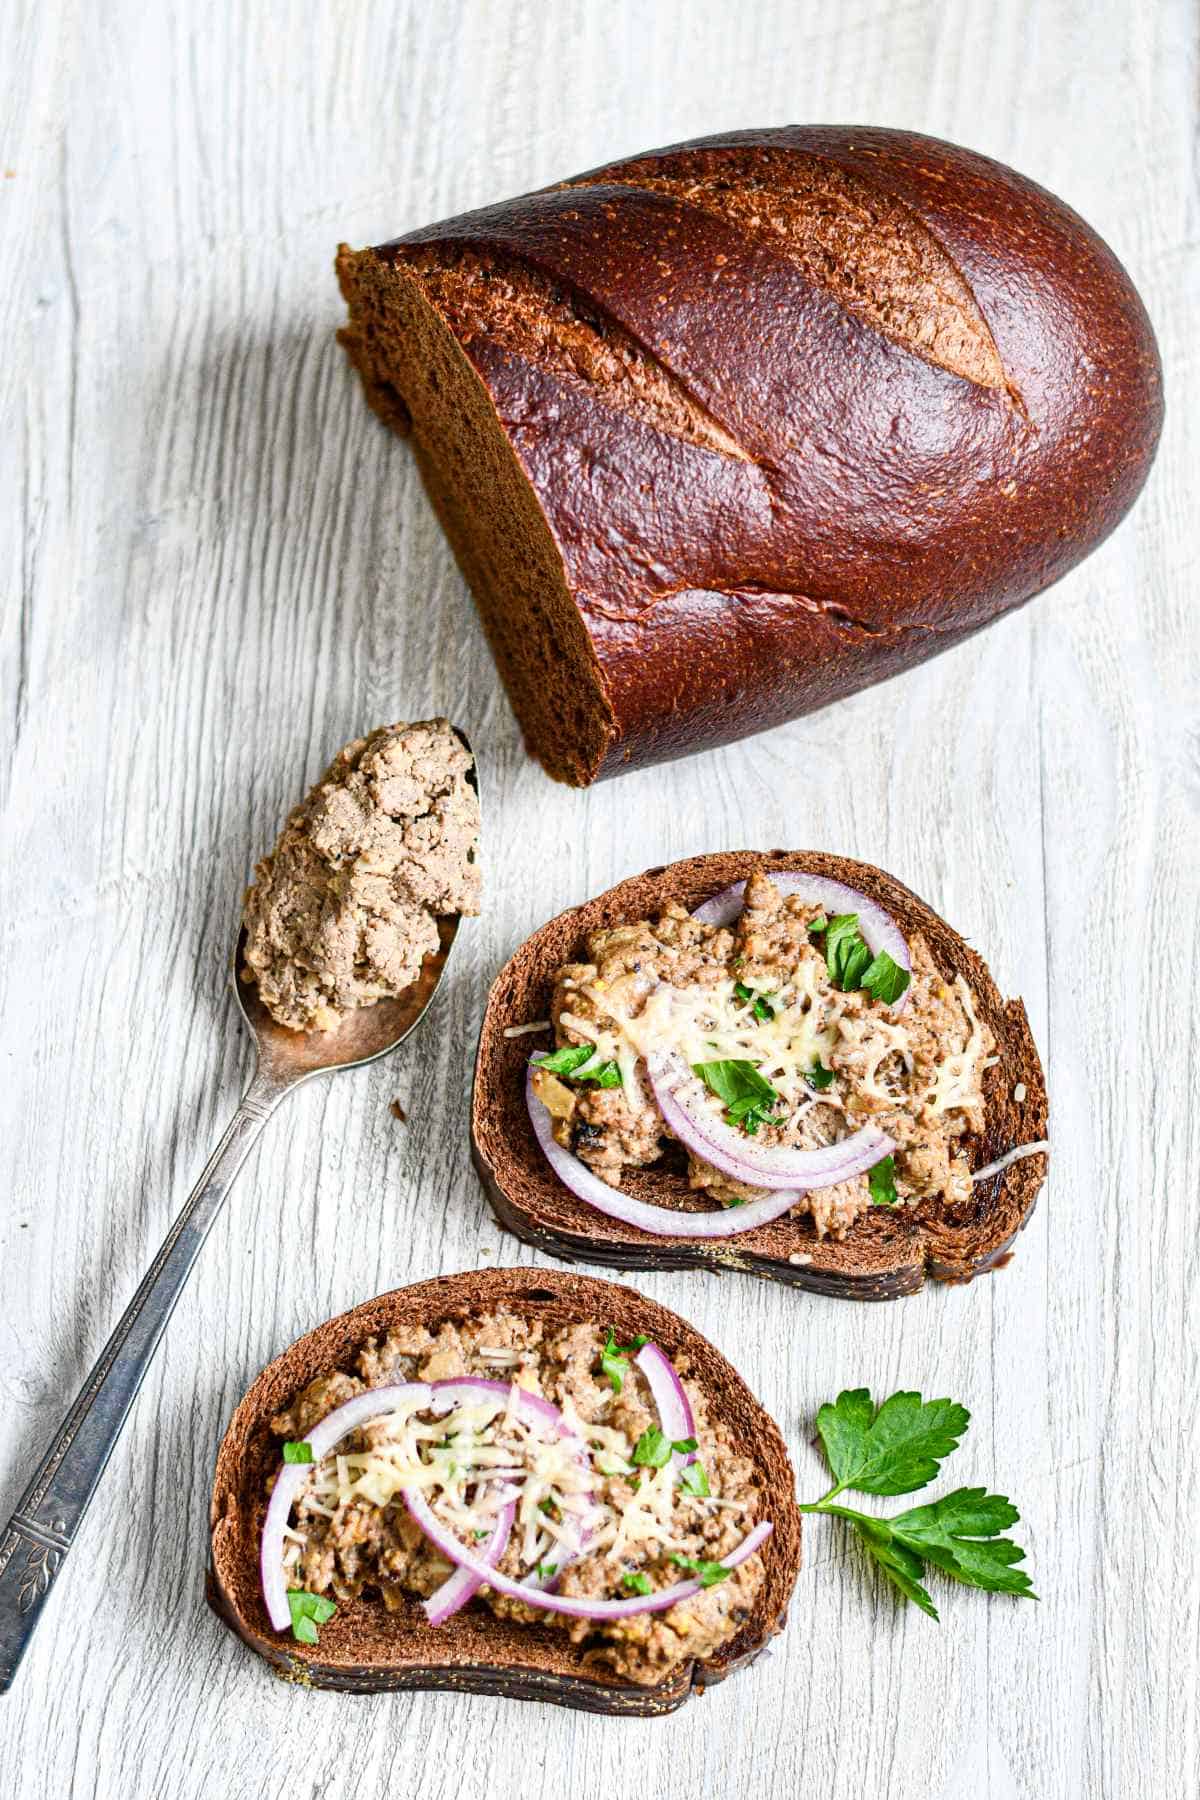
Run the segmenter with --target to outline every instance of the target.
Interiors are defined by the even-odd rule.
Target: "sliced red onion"
[[[458,1565],[450,1577],[422,1603],[430,1625],[439,1626],[465,1605],[484,1583],[481,1577]],[[508,1542],[515,1515],[515,1506],[510,1503],[503,1508],[488,1540],[481,1548],[480,1558],[490,1569],[500,1561]]]
[[[659,1346],[648,1342],[634,1359],[646,1380],[658,1413],[660,1429],[670,1442],[674,1443],[695,1437],[695,1425],[691,1407],[681,1380],[672,1363]],[[695,1452],[672,1451],[671,1466],[676,1472],[694,1460]]]
[[[866,1126],[837,1142],[815,1149],[762,1144],[728,1123],[711,1107],[708,1090],[678,1055],[650,1058],[647,1070],[658,1108],[671,1131],[689,1150],[738,1182],[757,1187],[774,1187],[780,1183],[803,1191],[830,1186],[863,1173],[895,1149],[894,1141],[875,1126]]]
[[[405,1504],[422,1531],[444,1556],[477,1576],[494,1591],[536,1609],[599,1622],[664,1611],[702,1590],[698,1578],[680,1582],[650,1595],[618,1600],[590,1600],[565,1596],[516,1581],[493,1569],[477,1554],[465,1547],[439,1520],[421,1494],[414,1490],[404,1493]],[[719,1560],[732,1571],[760,1548],[774,1527],[766,1520],[755,1527],[729,1555]]]
[[[779,1218],[798,1202],[800,1194],[794,1191],[775,1192],[738,1207],[697,1213],[656,1206],[640,1201],[603,1181],[553,1138],[551,1115],[533,1091],[531,1065],[526,1078],[526,1103],[537,1141],[556,1175],[571,1192],[603,1214],[648,1233],[677,1238],[717,1239],[740,1235]]]
[[[282,1464],[271,1494],[263,1530],[260,1557],[260,1573],[268,1617],[276,1631],[290,1630],[291,1618],[284,1567],[284,1532],[292,1509],[314,1464]],[[312,1448],[313,1462],[320,1462],[348,1432],[405,1404],[429,1407],[433,1394],[428,1383],[403,1383],[369,1389],[330,1412],[308,1432],[306,1440]]]
[[[825,908],[832,914],[856,913],[863,939],[874,956],[885,950],[901,969],[911,974],[911,959],[905,938],[892,916],[868,896],[836,880],[802,871],[786,872],[770,871],[768,878],[782,894],[797,894],[805,901]],[[732,923],[742,911],[745,880],[721,891],[695,909],[692,916],[703,923],[718,926]],[[894,1011],[902,1010],[911,989],[907,989],[891,1006]]]

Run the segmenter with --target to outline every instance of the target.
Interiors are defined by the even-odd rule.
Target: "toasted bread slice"
[[[983,1169],[1015,1147],[1047,1137],[1047,1099],[1043,1071],[1021,1000],[1004,1001],[982,959],[935,912],[889,874],[863,863],[818,852],[777,850],[703,855],[628,879],[585,905],[564,912],[537,931],[505,966],[492,986],[479,1038],[472,1105],[472,1152],[496,1217],[519,1238],[554,1256],[622,1268],[738,1270],[839,1297],[881,1301],[916,1292],[929,1274],[940,1281],[963,1282],[1002,1263],[1033,1208],[1048,1166],[1045,1154],[1033,1154],[978,1184],[965,1205],[870,1208],[842,1239],[818,1238],[811,1219],[786,1217],[733,1238],[715,1241],[666,1238],[622,1224],[578,1199],[555,1175],[536,1142],[526,1110],[522,1072],[532,1052],[549,1039],[505,1036],[506,1029],[548,1017],[554,973],[564,962],[581,959],[586,934],[600,927],[654,917],[672,900],[690,910],[754,870],[804,870],[838,880],[878,900],[906,934],[923,933],[937,967],[950,979],[961,972],[996,1039],[996,1062],[985,1077],[986,1131],[964,1140],[972,1169]],[[686,1176],[669,1163],[625,1171],[627,1191],[653,1204],[670,1205],[688,1198]]]
[[[781,1628],[800,1565],[801,1531],[792,1466],[779,1430],[723,1356],[680,1317],[624,1286],[563,1272],[518,1268],[488,1269],[437,1278],[380,1296],[306,1334],[262,1371],[233,1416],[219,1452],[211,1510],[211,1559],[205,1593],[216,1614],[288,1680],[356,1692],[442,1688],[542,1700],[590,1711],[635,1716],[664,1714],[753,1659]],[[668,1681],[652,1688],[617,1679],[558,1629],[502,1620],[475,1601],[437,1629],[428,1625],[418,1601],[406,1598],[394,1613],[374,1593],[364,1593],[321,1628],[319,1645],[308,1646],[271,1630],[261,1591],[258,1556],[270,1474],[280,1461],[280,1444],[269,1419],[315,1376],[348,1366],[367,1338],[413,1321],[431,1326],[499,1307],[557,1328],[580,1320],[613,1327],[622,1341],[645,1333],[704,1388],[712,1422],[723,1421],[762,1474],[765,1514],[775,1526],[763,1549],[764,1577],[748,1622],[709,1660],[680,1666]]]

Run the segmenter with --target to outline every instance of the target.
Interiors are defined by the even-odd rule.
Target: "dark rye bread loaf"
[[[800,1566],[801,1531],[792,1466],[779,1430],[726,1359],[682,1318],[627,1287],[558,1271],[515,1268],[479,1270],[430,1280],[380,1296],[306,1334],[264,1369],[239,1405],[219,1450],[211,1509],[211,1559],[205,1593],[216,1614],[286,1678],[310,1685],[360,1692],[440,1688],[548,1701],[589,1711],[636,1716],[664,1714],[753,1659],[782,1627]],[[400,1612],[389,1612],[378,1596],[364,1594],[322,1626],[317,1647],[272,1632],[262,1598],[258,1563],[268,1475],[280,1464],[280,1439],[270,1431],[269,1419],[314,1377],[349,1365],[366,1339],[402,1324],[465,1319],[501,1307],[554,1328],[580,1321],[614,1327],[621,1342],[644,1333],[705,1390],[712,1420],[723,1420],[762,1476],[763,1514],[775,1527],[762,1551],[764,1578],[750,1620],[712,1659],[680,1667],[668,1683],[642,1688],[599,1669],[561,1630],[501,1620],[481,1606],[469,1605],[437,1630],[427,1624],[418,1601],[405,1598]]]
[[[566,961],[581,960],[586,934],[600,927],[654,917],[672,900],[690,910],[754,870],[804,870],[838,880],[878,900],[906,934],[922,932],[937,966],[948,979],[961,972],[996,1039],[998,1062],[985,1075],[986,1131],[965,1141],[971,1168],[982,1169],[1017,1146],[1047,1137],[1047,1097],[1041,1064],[1021,1000],[1004,1001],[981,957],[928,906],[893,877],[867,864],[813,851],[727,852],[697,857],[630,878],[583,906],[562,913],[534,934],[500,972],[490,992],[477,1050],[472,1109],[473,1156],[498,1220],[523,1240],[552,1255],[622,1268],[738,1270],[839,1297],[882,1301],[917,1291],[928,1274],[941,1281],[962,1282],[1001,1263],[1032,1210],[1046,1173],[1047,1156],[1035,1153],[976,1186],[969,1204],[868,1209],[841,1240],[817,1238],[811,1219],[785,1217],[729,1240],[669,1240],[619,1223],[574,1196],[555,1176],[534,1138],[524,1099],[524,1069],[529,1057],[548,1037],[505,1037],[505,1028],[549,1017],[554,972]],[[665,1158],[663,1165],[625,1170],[625,1190],[652,1204],[706,1204],[689,1191],[685,1171]]]
[[[1161,370],[1151,326],[1123,267],[1092,230],[1053,195],[992,160],[925,136],[875,128],[793,127],[735,133],[651,152],[355,253],[343,245],[336,264],[351,316],[342,338],[377,412],[412,441],[426,485],[473,592],[529,748],[554,776],[573,783],[729,741],[792,718],[911,666],[1045,588],[1103,540],[1133,501],[1148,471],[1162,423]]]

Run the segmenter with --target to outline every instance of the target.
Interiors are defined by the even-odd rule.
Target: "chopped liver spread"
[[[593,1058],[565,1076],[535,1074],[535,1089],[554,1116],[554,1137],[611,1185],[619,1186],[624,1169],[656,1163],[672,1137],[646,1078],[646,1053],[664,1049],[680,1053],[693,1067],[719,1058],[751,1069],[775,1090],[768,1116],[751,1122],[757,1144],[813,1149],[838,1141],[870,1123],[895,1140],[892,1203],[955,1202],[971,1195],[971,1172],[961,1138],[984,1127],[983,1079],[996,1045],[964,978],[944,978],[919,934],[908,942],[913,974],[902,1009],[896,1010],[864,989],[844,991],[832,982],[826,960],[824,915],[795,894],[786,896],[759,870],[747,882],[742,913],[731,926],[706,925],[672,904],[657,918],[595,931],[586,940],[587,959],[558,969],[551,1014],[558,1048],[593,1045]],[[801,1194],[792,1212],[811,1215],[818,1235],[842,1236],[874,1199],[870,1173]],[[740,1184],[688,1151],[689,1185],[726,1205],[754,1198],[763,1190]]]
[[[290,814],[276,848],[258,864],[245,898],[245,968],[274,1019],[299,1032],[333,1030],[348,1011],[403,992],[418,977],[425,954],[438,950],[437,915],[479,912],[479,797],[467,778],[472,756],[445,718],[378,729],[340,750],[316,786]]]
[[[630,1355],[618,1366],[619,1392],[601,1361],[608,1335],[598,1322],[551,1330],[503,1310],[430,1328],[406,1328],[366,1342],[348,1370],[312,1381],[271,1423],[281,1438],[300,1441],[327,1413],[370,1387],[472,1376],[504,1385],[500,1401],[440,1417],[427,1412],[402,1422],[386,1414],[346,1438],[314,1470],[295,1507],[286,1555],[289,1586],[346,1602],[371,1587],[395,1610],[404,1594],[428,1597],[452,1571],[410,1516],[397,1485],[418,1467],[423,1491],[441,1521],[465,1541],[484,1539],[504,1492],[520,1491],[515,1520],[499,1569],[516,1580],[554,1580],[557,1593],[587,1599],[626,1599],[688,1579],[677,1558],[711,1563],[730,1553],[759,1520],[762,1501],[758,1474],[722,1422],[713,1419],[684,1357],[675,1361],[695,1419],[696,1461],[704,1473],[682,1485],[677,1469],[642,1461],[642,1448],[659,1421],[645,1380]],[[664,1611],[599,1622],[546,1613],[483,1588],[477,1598],[499,1616],[561,1628],[596,1661],[626,1680],[654,1686],[681,1662],[703,1659],[746,1623],[763,1576],[757,1552],[726,1576]],[[558,1457],[508,1402],[513,1384],[552,1403],[575,1434],[583,1465]]]

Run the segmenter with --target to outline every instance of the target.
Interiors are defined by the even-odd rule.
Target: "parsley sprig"
[[[820,1500],[799,1506],[802,1512],[831,1514],[850,1522],[870,1555],[902,1594],[935,1620],[939,1614],[922,1580],[930,1563],[963,1584],[1036,1599],[1028,1573],[1014,1566],[1024,1560],[1024,1550],[1001,1533],[1020,1519],[1018,1511],[1005,1496],[989,1494],[984,1488],[959,1488],[937,1500],[886,1519],[869,1515],[837,1503],[837,1497],[847,1490],[878,1496],[908,1494],[927,1485],[938,1474],[941,1461],[956,1448],[971,1419],[966,1409],[947,1399],[924,1401],[917,1392],[898,1391],[876,1408],[868,1389],[844,1390],[834,1403],[823,1405],[817,1415],[817,1428],[835,1484]]]

